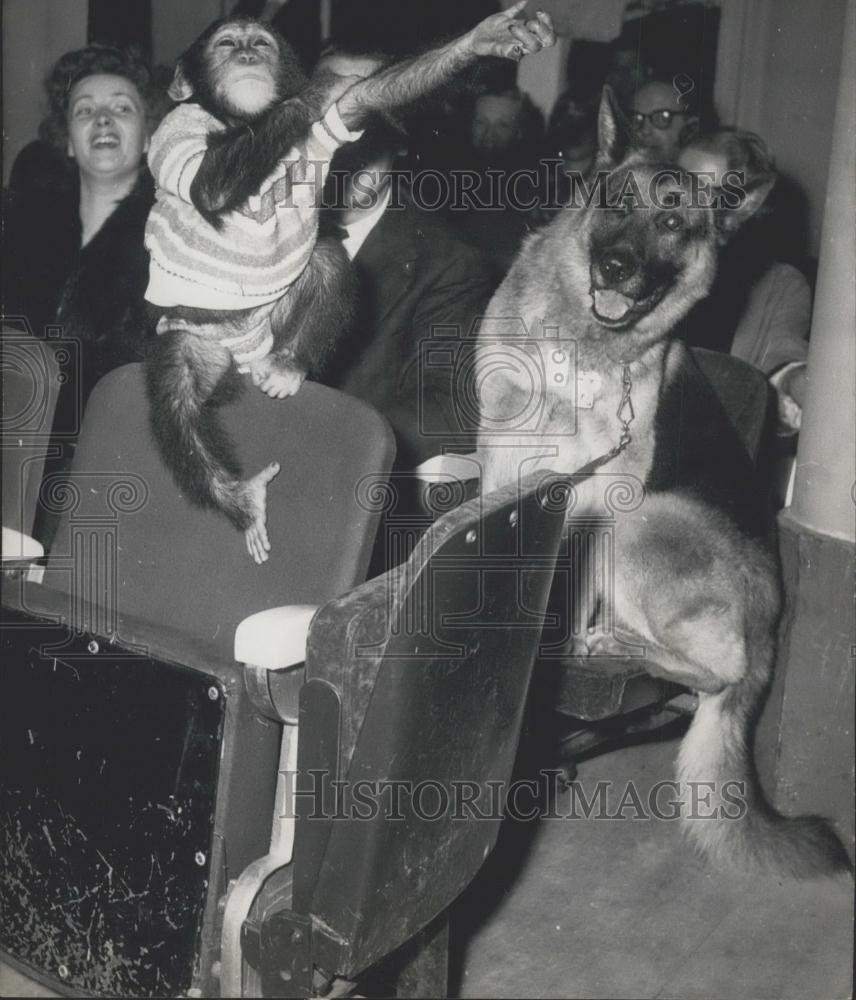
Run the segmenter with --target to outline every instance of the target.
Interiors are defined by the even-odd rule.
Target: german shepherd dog
[[[565,207],[548,227],[530,237],[489,306],[476,349],[481,372],[479,450],[483,492],[490,492],[540,467],[565,475],[597,469],[598,474],[578,476],[574,512],[602,509],[603,475],[620,475],[645,486],[643,500],[616,518],[613,592],[615,634],[597,636],[586,645],[603,649],[616,641],[644,646],[652,671],[699,692],[698,708],[678,753],[677,776],[681,790],[691,782],[710,783],[716,818],[682,815],[692,842],[719,864],[804,877],[850,868],[845,848],[822,818],[781,816],[765,800],[756,780],[751,749],[752,730],[773,666],[780,609],[780,575],[773,542],[773,521],[753,480],[753,466],[710,386],[672,330],[693,304],[707,294],[714,276],[718,244],[760,205],[769,188],[750,189],[732,210],[694,206],[690,178],[637,152],[622,156],[623,134],[608,91],[600,104],[597,170],[605,177],[606,206]],[[527,367],[503,362],[512,352],[562,359],[570,342],[576,345],[577,380],[552,376],[539,385],[534,434],[506,430],[532,406],[533,383]],[[738,820],[722,794],[723,786],[739,782],[747,810]],[[591,611],[604,592],[585,595]]]

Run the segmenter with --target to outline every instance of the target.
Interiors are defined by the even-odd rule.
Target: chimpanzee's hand
[[[475,55],[504,57],[518,61],[525,55],[537,52],[554,44],[556,39],[550,16],[541,10],[537,12],[536,17],[523,21],[516,19],[526,6],[527,0],[520,1],[503,12],[488,17],[475,27],[465,38],[468,49]]]

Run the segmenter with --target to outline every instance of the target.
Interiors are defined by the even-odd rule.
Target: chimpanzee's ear
[[[178,103],[185,101],[192,97],[194,92],[193,86],[185,74],[183,58],[178,60],[175,70],[173,78],[167,92],[169,97],[174,101]]]
[[[755,180],[753,184],[744,189],[733,185],[726,174],[726,180],[718,193],[720,203],[716,213],[716,220],[721,242],[725,242],[750,218],[757,213],[766,200],[775,183],[775,175],[765,175]],[[739,203],[735,205],[733,196],[736,191],[740,194]]]
[[[612,90],[607,84],[603,90],[598,115],[598,159],[605,165],[614,165],[622,160],[627,149],[630,132],[629,125],[619,107]]]

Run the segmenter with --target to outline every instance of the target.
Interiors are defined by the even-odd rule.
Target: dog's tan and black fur
[[[825,822],[815,817],[783,818],[766,803],[755,779],[751,748],[752,728],[773,667],[780,606],[779,570],[761,491],[754,486],[752,465],[712,391],[681,342],[670,335],[678,321],[711,288],[719,242],[762,202],[766,189],[749,190],[738,206],[722,210],[690,204],[690,179],[635,152],[622,158],[620,134],[608,92],[601,105],[599,170],[607,174],[607,205],[565,208],[548,228],[531,237],[491,302],[479,341],[482,489],[489,492],[540,467],[571,474],[614,450],[623,432],[618,413],[629,374],[634,415],[629,444],[578,486],[575,512],[602,509],[603,474],[628,476],[644,485],[644,501],[616,518],[613,591],[615,638],[645,646],[647,660],[658,672],[699,692],[698,710],[679,751],[677,774],[681,789],[691,782],[712,782],[711,807],[729,805],[718,797],[725,782],[745,782],[746,815],[739,820],[725,807],[721,819],[683,817],[692,840],[719,863],[803,876],[828,873],[850,866],[846,851]],[[572,380],[545,378],[533,410],[531,368],[507,362],[507,356],[525,350],[550,370],[549,359],[566,356],[569,343],[575,344],[577,368],[595,376],[593,395],[585,406],[574,405]],[[534,414],[525,430],[515,434],[513,414]],[[587,595],[592,607],[601,595]]]

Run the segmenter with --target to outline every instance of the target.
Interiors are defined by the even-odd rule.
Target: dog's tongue
[[[608,289],[596,289],[594,293],[594,304],[596,313],[608,320],[619,320],[627,314],[634,304],[633,299],[617,291]]]

